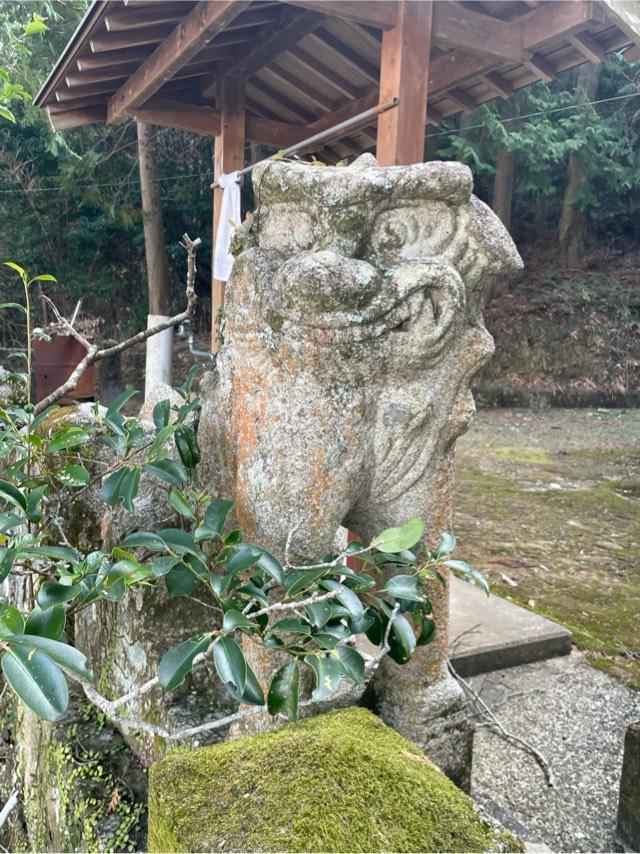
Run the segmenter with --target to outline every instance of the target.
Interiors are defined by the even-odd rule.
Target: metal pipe
[[[189,350],[192,355],[203,358],[207,358],[210,362],[215,359],[215,355],[210,351],[199,349],[195,347],[195,338],[192,329],[192,323],[188,320],[180,324],[176,333],[178,337],[187,339]]]
[[[238,171],[238,177],[250,172],[258,165],[265,162],[282,159],[314,144],[325,140],[351,128],[367,120],[397,107],[400,103],[399,98],[394,97],[329,128],[311,136],[269,157],[256,162]],[[212,189],[219,188],[217,180],[210,185]]]

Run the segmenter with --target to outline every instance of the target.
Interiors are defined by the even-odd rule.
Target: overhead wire
[[[640,97],[640,91],[576,104],[571,104],[547,110],[542,110],[523,115],[497,119],[498,123],[504,124],[514,121],[522,121],[532,118],[564,112],[632,98]],[[34,188],[27,191],[19,189],[0,189],[0,195],[33,193],[69,192],[69,188],[61,186]],[[164,182],[197,178],[202,179],[212,177],[212,169],[201,172],[158,177],[152,180],[159,183]],[[490,122],[484,122],[473,125],[465,125],[464,129],[458,128],[445,129],[428,135],[431,138],[458,133],[490,126]],[[107,182],[87,184],[78,184],[77,188],[83,190],[89,190],[107,187],[119,187],[123,185],[122,181]],[[154,135],[153,139],[170,130],[169,128],[163,128]],[[136,144],[137,139],[123,145],[120,149]],[[133,179],[124,183],[134,183]]]

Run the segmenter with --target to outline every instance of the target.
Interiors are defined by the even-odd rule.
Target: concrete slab
[[[569,654],[571,650],[572,635],[568,629],[496,595],[488,597],[475,585],[454,577],[451,580],[451,601],[450,658],[455,669],[464,678],[486,672]]]
[[[554,771],[555,785],[550,789],[539,766],[531,756],[482,726],[475,733],[472,779],[472,795],[492,815],[499,804],[498,817],[509,827],[509,816],[526,829],[525,838],[535,837],[557,852],[618,852],[615,830],[625,733],[630,724],[640,719],[640,693],[590,666],[581,654],[575,651],[570,655],[483,674],[471,679],[470,683],[508,731],[536,747],[547,759]]]

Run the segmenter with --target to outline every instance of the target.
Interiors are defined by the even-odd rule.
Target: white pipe
[[[173,328],[169,328],[147,339],[146,346],[145,391],[145,400],[149,397],[152,390],[160,384],[171,385],[172,373],[173,338]],[[150,328],[170,319],[168,316],[149,314],[147,321],[147,328]]]

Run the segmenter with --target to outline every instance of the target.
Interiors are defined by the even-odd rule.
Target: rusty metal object
[[[36,384],[36,398],[40,401],[64,383],[85,355],[85,348],[71,336],[63,335],[55,335],[50,341],[36,340],[34,346],[34,361]],[[81,377],[75,390],[71,392],[60,400],[59,404],[69,404],[75,401],[95,400],[97,395],[97,386],[95,366],[90,366]]]

